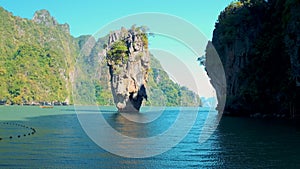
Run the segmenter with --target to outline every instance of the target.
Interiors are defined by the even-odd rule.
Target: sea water
[[[208,108],[189,108],[191,109],[184,108],[184,114],[197,110],[197,115],[195,123],[185,137],[171,149],[161,154],[155,156],[144,158],[128,158],[113,154],[100,146],[89,137],[83,128],[78,118],[78,112],[90,109],[79,109],[73,106],[67,106],[55,107],[52,109],[42,109],[38,107],[24,106],[1,106],[0,111],[0,153],[0,167],[7,168],[132,168],[243,168],[300,168],[300,133],[298,129],[283,122],[270,121],[255,119],[223,117],[220,122],[216,121],[218,127],[214,130],[205,142],[200,143],[199,138],[204,125],[210,112]],[[147,119],[151,111],[145,111],[136,117],[146,118],[144,122],[137,122],[117,112],[114,107],[106,107],[99,110],[101,111],[89,111],[90,114],[102,115],[109,125],[118,132],[129,137],[140,138],[152,137],[163,133],[169,129],[176,121],[181,108],[174,107],[161,109],[161,115],[152,119]],[[126,151],[133,146],[129,141],[124,144],[115,146],[120,149]],[[180,133],[181,127],[176,130]],[[33,128],[36,133],[32,134]],[[92,125],[97,123],[89,123]],[[111,143],[115,143],[114,139]]]

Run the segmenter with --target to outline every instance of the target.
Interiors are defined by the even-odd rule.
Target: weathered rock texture
[[[148,73],[150,66],[150,58],[148,50],[148,42],[146,34],[139,28],[134,28],[134,27],[129,30],[123,28],[119,31],[112,32],[109,36],[108,44],[106,49],[107,63],[109,70],[111,78],[111,88],[115,104],[119,111],[139,111],[143,101],[143,99],[147,99],[147,95],[145,86],[147,83]]]
[[[0,30],[0,38],[0,78],[1,82],[0,89],[0,104],[35,104],[39,102],[53,102],[58,104],[63,102],[81,105],[114,105],[114,100],[122,107],[128,107],[128,100],[132,100],[134,104],[133,109],[138,109],[142,98],[146,98],[144,87],[147,87],[148,100],[144,105],[151,106],[199,106],[201,103],[198,95],[184,87],[177,84],[172,81],[164,70],[159,61],[152,55],[149,57],[147,47],[147,38],[144,34],[140,34],[142,29],[140,28],[128,31],[124,29],[111,34],[97,39],[90,35],[83,35],[75,38],[69,34],[68,24],[61,24],[46,10],[41,10],[36,12],[32,20],[22,18],[15,16],[0,6]],[[123,44],[120,49],[120,54],[117,49],[112,52],[109,49],[120,40]],[[114,59],[113,56],[107,67],[106,52],[110,54],[116,53],[118,58]],[[116,98],[113,98],[111,90],[112,85]],[[148,73],[149,62],[149,58],[151,59],[151,68]],[[145,85],[149,74],[147,86]]]
[[[210,59],[207,59],[205,62],[200,64],[205,64],[205,69],[207,73],[210,78],[210,82],[215,89],[216,89],[216,93],[218,102],[216,109],[220,112],[224,110],[224,108],[226,101],[226,89],[227,91],[226,84],[226,79],[225,74],[222,63],[216,50],[211,42],[208,42],[206,49],[206,57]]]
[[[255,0],[245,1],[241,0],[230,4],[220,15],[215,27],[212,43],[219,55],[223,65],[226,76],[226,80],[227,86],[226,90],[227,100],[225,107],[225,112],[232,115],[246,115],[260,114],[265,117],[284,117],[295,118],[299,112],[299,95],[300,53],[300,33],[299,29],[300,17],[300,3],[296,0],[271,0],[267,1],[261,0]],[[218,98],[224,89],[221,89],[218,84],[218,76],[208,74],[211,78],[211,82],[217,91]],[[207,48],[206,62],[213,63],[212,52],[210,49],[210,43]],[[212,69],[212,65],[207,64],[207,69]]]
[[[49,11],[45,10],[38,10],[40,11],[36,11],[34,15],[32,20],[36,23],[44,25],[48,27],[58,27],[65,32],[69,34],[70,33],[70,29],[68,24],[67,23],[63,24],[59,24],[56,20],[55,18],[50,15]]]
[[[197,106],[201,105],[200,97],[195,93],[187,88],[173,82],[163,68],[158,60],[150,53],[150,62],[149,60],[146,47],[147,41],[146,36],[137,35],[135,42],[126,43],[124,39],[128,36],[132,36],[132,34],[128,35],[128,30],[123,29],[125,35],[122,35],[123,38],[119,38],[121,31],[113,32],[111,34],[97,40],[91,36],[82,36],[78,38],[79,47],[81,48],[81,54],[77,61],[80,65],[80,70],[85,70],[87,79],[91,82],[95,82],[91,85],[95,87],[95,92],[91,90],[90,97],[88,97],[87,90],[75,90],[81,92],[80,95],[85,101],[91,99],[90,103],[94,103],[97,102],[98,105],[115,105],[114,100],[111,89],[120,90],[126,90],[126,86],[123,80],[128,81],[134,79],[132,78],[126,80],[123,76],[129,77],[132,76],[136,79],[138,84],[129,86],[130,91],[136,91],[138,87],[143,81],[147,81],[147,85],[144,85],[146,88],[148,100],[141,105],[150,106]],[[112,89],[111,78],[112,76],[109,74],[113,74],[115,81]],[[135,74],[139,71],[145,72],[137,76],[128,74]],[[116,82],[116,78],[120,78],[123,82]],[[128,68],[127,62],[129,61],[132,68]],[[80,84],[85,84],[89,82],[80,82]],[[95,100],[92,100],[93,96],[97,96]],[[113,57],[113,52],[117,56]],[[109,66],[107,66],[107,61],[109,61]],[[125,95],[130,95],[127,91]],[[120,75],[121,71],[124,75]],[[121,85],[117,89],[117,85]],[[133,40],[132,37],[128,39]]]

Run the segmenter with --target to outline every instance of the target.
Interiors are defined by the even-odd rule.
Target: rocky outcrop
[[[36,23],[40,24],[44,24],[46,26],[54,26],[58,25],[58,22],[50,15],[49,11],[45,10],[38,10],[40,11],[36,11],[34,15],[32,20]]]
[[[128,90],[133,91],[140,96],[145,94],[144,86],[145,88],[147,92],[147,101],[144,101],[142,105],[149,106],[199,106],[201,103],[199,96],[187,88],[173,82],[163,68],[158,60],[150,52],[148,57],[146,36],[136,35],[131,31],[130,36],[127,30],[123,29],[124,34],[119,31],[115,31],[97,40],[91,36],[81,36],[77,38],[80,49],[81,48],[80,57],[77,61],[80,65],[80,69],[85,71],[88,80],[94,82],[93,86],[95,86],[95,94],[92,93],[90,98],[96,96],[96,101],[98,105],[115,105],[127,102],[123,100],[134,100],[134,98],[128,97],[129,93],[126,88],[129,85]],[[120,95],[121,99],[116,99],[117,95],[116,92],[121,93]],[[142,87],[139,87],[144,81],[148,82]],[[138,71],[144,72],[137,76]],[[138,103],[136,106],[138,109],[141,99]],[[139,88],[141,88],[140,92],[136,93]],[[130,64],[132,68],[127,68]],[[89,94],[83,93],[81,95],[87,95]],[[107,61],[109,62],[109,66],[107,66]],[[87,81],[81,84],[89,83]],[[121,71],[124,75],[120,75]],[[131,86],[127,83],[131,82]],[[84,90],[76,90],[79,91],[86,91]],[[115,93],[114,98],[112,93]],[[133,78],[126,78],[131,76]],[[113,52],[115,55],[112,57]],[[111,82],[113,79],[113,85]]]
[[[224,110],[224,108],[226,100],[226,89],[227,91],[226,84],[226,79],[222,63],[220,61],[219,56],[212,43],[210,42],[208,42],[206,49],[206,58],[210,58],[202,61],[205,61],[201,63],[201,64],[205,65],[205,69],[207,73],[210,78],[210,82],[215,89],[216,89],[216,94],[218,102],[216,109],[217,110],[220,112]],[[198,60],[201,62],[201,59]]]
[[[49,11],[43,9],[43,10],[36,11],[34,15],[32,20],[34,21],[32,22],[36,22],[35,23],[44,25],[48,27],[53,27],[57,26],[59,27],[65,32],[69,34],[70,33],[70,29],[68,24],[67,23],[63,24],[59,24],[54,17],[51,16]]]
[[[211,83],[216,90],[218,100],[219,104],[223,98],[227,95],[227,100],[225,109],[225,113],[229,112],[233,113],[247,109],[247,106],[238,103],[241,89],[240,87],[244,80],[240,78],[240,73],[249,63],[251,59],[251,50],[255,44],[255,42],[262,28],[262,18],[258,15],[254,15],[254,17],[247,17],[254,14],[259,13],[263,15],[262,11],[254,11],[240,3],[232,3],[220,14],[218,22],[216,23],[212,41],[208,43],[206,50],[206,71],[211,79]],[[216,54],[220,57],[225,73],[226,81],[226,85],[221,84],[220,81],[222,75],[215,70],[219,69],[220,65],[214,65],[217,63],[216,58]],[[224,105],[218,105],[218,108],[224,107]]]
[[[122,28],[121,30],[112,32],[109,36],[108,45],[107,43],[106,52],[107,64],[109,68],[109,72],[111,77],[111,88],[115,104],[119,111],[139,111],[143,101],[143,99],[147,99],[147,95],[145,86],[147,83],[148,73],[150,66],[150,58],[148,50],[148,40],[146,34],[141,30],[143,29],[133,27],[129,30]]]
[[[210,46],[214,46],[221,59],[224,69],[226,77],[226,91],[227,99],[225,107],[225,113],[232,115],[247,116],[259,113],[264,115],[264,117],[273,117],[274,114],[281,117],[289,117],[293,118],[299,111],[295,106],[299,97],[299,75],[300,71],[299,66],[300,49],[299,14],[300,12],[299,1],[294,0],[288,1],[280,0],[258,1],[241,1],[230,4],[220,15],[214,31],[212,43],[207,46],[206,63],[207,70],[212,70],[213,54]],[[212,84],[215,88],[219,99],[223,90],[218,85],[219,78],[208,72]]]

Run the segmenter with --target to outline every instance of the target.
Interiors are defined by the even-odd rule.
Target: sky
[[[210,84],[204,68],[197,63],[196,59],[204,53],[205,41],[212,39],[212,35],[219,13],[229,4],[234,0],[147,0],[84,0],[6,0],[0,0],[0,5],[10,12],[17,16],[30,19],[33,17],[35,11],[42,9],[47,9],[54,18],[60,23],[68,23],[70,26],[70,33],[75,37],[88,34],[94,34],[116,20],[129,16],[141,13],[150,12],[168,14],[179,18],[194,26],[197,30],[203,34],[205,38],[201,39],[198,47],[203,50],[197,53],[186,47],[187,45],[171,37],[157,36],[150,38],[150,52],[155,53],[155,57],[159,59],[163,67],[173,79],[175,81],[190,88],[201,96],[208,97],[214,96],[214,91]],[[186,77],[193,77],[192,79]]]
[[[93,34],[100,28],[112,21],[124,16],[146,12],[159,12],[174,15],[182,18],[195,25],[209,39],[211,39],[215,23],[219,14],[232,0],[150,0],[104,0],[50,0],[0,0],[0,6],[13,13],[14,15],[29,19],[33,17],[34,11],[42,9],[46,9],[57,19],[59,23],[68,23],[71,28],[71,34],[76,37],[85,34]]]

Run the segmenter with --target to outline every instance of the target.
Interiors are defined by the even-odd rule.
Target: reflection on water
[[[115,112],[111,114],[104,114],[104,117],[106,120],[110,125],[112,127],[119,132],[127,136],[137,138],[145,138],[161,134],[165,131],[173,124],[176,119],[178,112],[179,111],[172,111],[168,113],[162,113],[160,117],[154,121],[153,121],[149,123],[138,123],[135,121],[143,121],[148,118],[146,114],[138,113],[119,113]],[[134,118],[134,121],[130,120]]]
[[[146,125],[144,124],[137,124],[134,122],[130,121],[123,116],[124,115],[117,113],[113,113],[115,114],[109,115],[111,116],[105,119],[108,120],[108,121],[111,127],[112,127],[116,130],[124,135],[131,137],[137,138],[142,137],[147,137],[148,133],[148,129]],[[130,116],[134,116],[138,118],[141,115],[137,114],[133,114]]]
[[[136,159],[119,157],[108,152],[102,149],[93,142],[85,133],[78,122],[76,113],[64,110],[73,108],[70,107],[55,108],[47,114],[42,110],[35,108],[25,108],[37,112],[29,118],[21,120],[18,114],[18,119],[10,120],[11,123],[16,123],[36,128],[37,132],[33,136],[16,139],[0,141],[0,166],[6,168],[160,168],[272,168],[300,168],[300,148],[298,145],[300,141],[300,133],[293,127],[279,122],[237,118],[223,118],[218,128],[206,142],[199,144],[198,140],[200,132],[207,116],[207,111],[200,111],[198,115],[196,123],[186,137],[177,145],[172,149],[160,155],[149,158]],[[171,126],[177,116],[176,111],[172,109],[163,113],[161,117],[154,121],[148,124],[132,122],[120,114],[115,113],[114,108],[109,108],[103,115],[107,122],[114,128],[121,133],[130,137],[142,138],[162,133]],[[10,128],[7,131],[2,124],[0,131],[0,135],[4,133],[16,133],[17,128]],[[10,113],[5,111],[15,112],[13,108],[5,108],[5,110],[0,108],[1,114]],[[120,144],[115,146],[120,149],[127,149],[126,144]],[[41,112],[43,116],[38,116]],[[91,112],[92,115],[97,112]]]
[[[122,116],[129,120],[133,122],[140,123],[149,123],[154,121],[158,119],[163,113],[165,109],[165,107],[148,107],[146,106],[141,108],[140,113],[121,113]]]
[[[133,119],[141,121],[141,119],[149,119],[147,116],[151,117],[153,112],[141,113],[109,113],[104,110],[102,110],[97,113],[91,113],[92,111],[85,111],[87,107],[76,107],[79,113],[77,113],[79,120],[84,130],[93,141],[102,148],[114,154],[131,158],[139,158],[150,157],[161,154],[169,150],[176,145],[186,136],[196,120],[198,112],[198,108],[167,108],[158,119],[149,123],[137,123],[130,120]],[[97,109],[97,107],[90,107],[90,109]],[[127,120],[126,116],[132,118]]]

